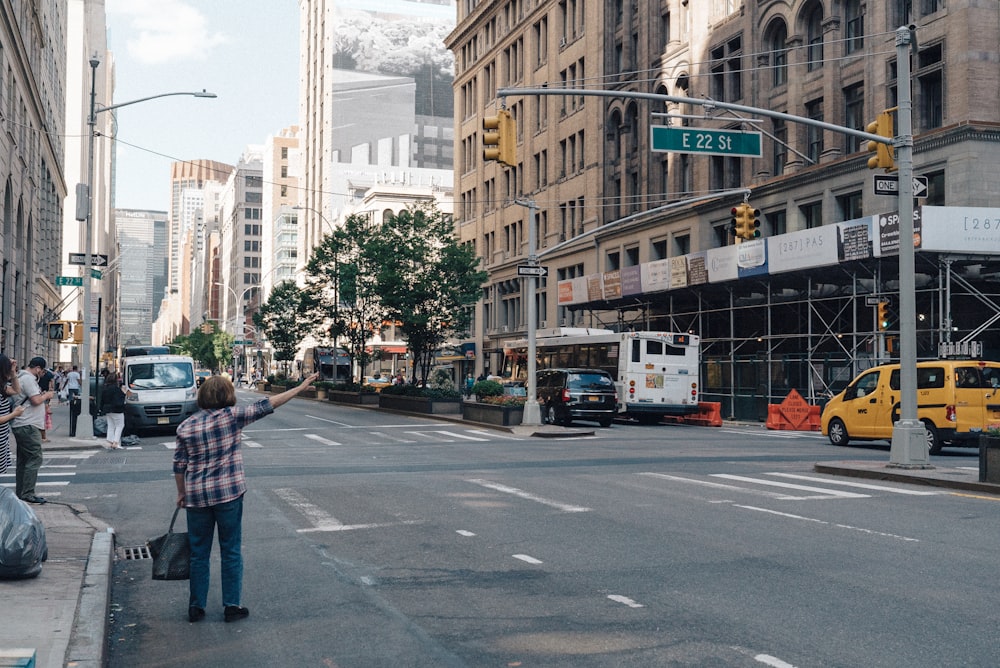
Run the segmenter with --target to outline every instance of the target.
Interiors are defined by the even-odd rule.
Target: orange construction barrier
[[[666,423],[675,424],[689,424],[699,426],[721,427],[723,422],[721,416],[721,402],[699,402],[697,412],[682,416],[665,416],[662,421]]]
[[[808,404],[795,389],[792,389],[784,401],[780,404],[769,404],[766,425],[766,429],[783,430],[820,431],[820,407]]]

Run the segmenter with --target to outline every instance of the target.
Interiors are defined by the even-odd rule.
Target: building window
[[[847,54],[858,52],[863,50],[864,44],[864,19],[861,6],[861,0],[848,0],[845,7],[846,23],[846,35],[845,50]]]
[[[787,216],[784,210],[769,212],[765,216],[769,229],[769,234],[773,236],[787,233]]]
[[[773,175],[776,176],[783,174],[787,160],[787,125],[785,121],[780,119],[774,119],[773,122],[772,134],[774,135],[772,161],[773,167]]]
[[[712,50],[711,54],[712,90],[713,97],[720,101],[737,101],[742,99],[742,38],[738,36],[730,40],[725,44]]]
[[[806,230],[819,227],[823,224],[822,215],[822,202],[814,203],[803,205],[800,209]]]
[[[667,252],[667,240],[656,240],[651,243],[651,261],[665,259],[668,257]]]
[[[772,83],[775,87],[787,84],[787,28],[784,22],[779,20],[774,23],[769,34],[769,44],[771,52]]]
[[[919,120],[923,131],[943,126],[943,73],[942,44],[939,43],[920,50],[917,62],[917,70],[915,74],[918,89],[915,93],[914,98],[919,106]]]
[[[944,171],[938,171],[925,174],[928,181],[928,192],[923,204],[930,206],[946,206],[945,193],[945,175]]]
[[[807,34],[807,71],[813,71],[823,66],[823,57],[822,5],[817,3],[810,12],[806,20]]]
[[[807,155],[814,165],[819,163],[821,155],[823,151],[823,133],[822,129],[811,125],[806,127],[807,151]],[[812,120],[823,121],[823,99],[811,101],[806,103],[806,116]]]
[[[858,191],[836,197],[842,221],[847,221],[859,219],[863,216],[862,209],[862,193]]]
[[[690,234],[678,234],[673,236],[675,252],[676,256],[682,256],[691,253]]]
[[[846,127],[857,130],[865,130],[866,126],[864,112],[864,99],[863,82],[844,88],[845,120]],[[861,150],[860,138],[852,135],[845,135],[845,153],[853,153]]]

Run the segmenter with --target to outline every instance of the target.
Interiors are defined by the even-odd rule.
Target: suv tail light
[[[945,407],[946,415],[946,420],[950,422],[955,422],[957,421],[955,405],[948,405]]]
[[[571,395],[569,389],[562,389],[560,397],[562,402],[567,403],[571,401]]]

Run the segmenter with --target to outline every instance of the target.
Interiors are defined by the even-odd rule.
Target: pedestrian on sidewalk
[[[111,370],[106,377],[102,391],[101,402],[101,408],[107,419],[107,440],[109,449],[120,449],[121,436],[124,428],[125,391],[121,385],[120,374]]]
[[[39,386],[44,393],[55,389],[54,380],[54,373],[47,368],[39,380]],[[47,400],[45,403],[45,423],[44,427],[41,431],[41,438],[42,442],[48,442],[47,434],[48,430],[52,429],[52,417],[51,402]]]
[[[0,385],[2,389],[0,393],[0,474],[5,473],[10,464],[10,451],[11,421],[22,414],[24,409],[22,406],[13,406],[12,397],[19,394],[20,386],[17,380],[16,365],[13,360],[0,353]]]
[[[45,402],[55,396],[53,391],[43,392],[38,383],[47,366],[45,359],[41,357],[35,357],[30,360],[27,370],[22,370],[18,376],[21,391],[14,398],[16,405],[25,407],[23,413],[12,421],[12,430],[17,446],[17,456],[15,482],[15,491],[18,498],[29,503],[40,504],[47,503],[43,497],[37,496],[35,488],[38,474],[42,461],[41,431],[44,427],[45,413]]]
[[[74,365],[71,370],[66,375],[63,386],[59,389],[64,389],[68,391],[69,398],[72,399],[80,395],[81,389],[81,376],[77,365]]]
[[[210,582],[210,559],[213,537],[217,525],[220,549],[222,598],[225,622],[231,622],[246,618],[250,612],[241,601],[243,565],[241,549],[243,501],[246,485],[241,446],[241,428],[271,413],[303,390],[320,376],[314,372],[297,386],[277,395],[267,397],[245,406],[237,406],[235,388],[229,379],[221,375],[207,378],[198,390],[197,401],[200,411],[178,425],[173,463],[177,493],[176,506],[186,508],[187,526],[190,544],[189,622],[197,622],[204,618]]]

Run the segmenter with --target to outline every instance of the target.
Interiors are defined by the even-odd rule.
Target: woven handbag
[[[173,528],[180,508],[178,507],[174,511],[167,533],[162,536],[148,540],[148,547],[153,558],[152,573],[152,580],[185,580],[190,578],[190,545],[188,532],[174,533]]]

